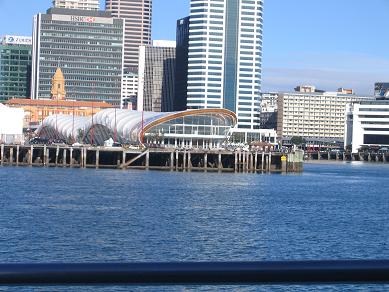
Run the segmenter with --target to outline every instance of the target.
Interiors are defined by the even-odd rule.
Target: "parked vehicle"
[[[51,144],[50,140],[46,138],[37,137],[33,137],[35,138],[30,139],[28,143],[31,145],[47,145]]]

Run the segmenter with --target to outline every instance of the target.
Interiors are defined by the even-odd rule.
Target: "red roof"
[[[41,99],[35,100],[29,99],[25,99],[13,98],[15,99],[11,99],[6,102],[8,105],[27,106],[34,106],[57,107],[83,107],[106,108],[112,108],[115,107],[111,104],[104,102],[81,101],[65,100],[53,100]]]

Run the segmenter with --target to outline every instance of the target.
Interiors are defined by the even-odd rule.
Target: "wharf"
[[[389,163],[389,153],[364,152],[354,153],[349,152],[321,151],[316,151],[314,152],[309,152],[305,155],[304,159],[308,161],[311,160],[324,161],[328,160],[329,161],[355,161],[372,162]]]
[[[268,173],[272,172],[289,173],[298,173],[303,171],[303,151],[298,151],[286,154],[275,152],[245,151],[238,151],[198,149],[177,149],[155,148],[131,149],[116,147],[75,147],[63,145],[6,145],[2,144],[0,150],[0,166],[29,166],[52,167],[87,168],[135,169],[179,171],[226,172],[239,173]]]

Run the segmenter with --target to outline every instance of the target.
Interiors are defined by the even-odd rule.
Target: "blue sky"
[[[265,0],[264,25],[263,70],[263,91],[289,91],[299,84],[312,84],[322,89],[329,90],[335,90],[339,87],[354,88],[358,94],[372,94],[374,81],[389,81],[389,34],[386,21],[389,10],[389,0],[328,0],[324,1],[306,0]],[[31,35],[32,15],[44,11],[51,6],[51,0],[0,0],[0,35],[8,34]],[[177,19],[189,15],[189,0],[154,0],[153,15],[153,39],[175,39],[175,24]]]

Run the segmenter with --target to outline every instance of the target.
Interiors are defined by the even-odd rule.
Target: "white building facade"
[[[261,84],[263,1],[241,0],[232,1],[226,0],[191,0],[189,38],[188,90],[187,107],[191,109],[212,108],[226,108],[236,113],[238,118],[238,128],[251,130],[259,128],[260,92]]]
[[[99,10],[99,0],[53,0],[53,7],[60,8],[74,9],[91,10]]]
[[[373,100],[373,97],[365,96],[360,96],[348,94],[342,94],[335,92],[313,93],[305,93],[296,92],[292,93],[280,93],[278,97],[277,134],[284,139],[296,136],[305,138],[307,140],[315,140],[325,142],[344,142],[344,133],[346,118],[346,107],[348,103],[366,100]]]
[[[23,131],[24,111],[23,109],[15,108],[10,108],[0,103],[0,144],[5,143],[21,143],[23,140]]]
[[[132,103],[136,102],[138,90],[138,74],[133,72],[124,72],[123,76],[122,77],[122,107],[125,108],[134,108],[132,104]]]
[[[362,146],[366,146],[389,147],[389,100],[377,100],[375,101],[367,101],[349,104],[347,107],[347,119],[345,133],[345,147],[352,145],[352,152],[357,153]]]

